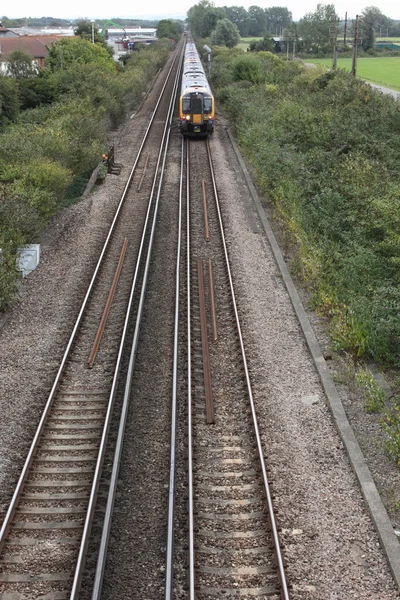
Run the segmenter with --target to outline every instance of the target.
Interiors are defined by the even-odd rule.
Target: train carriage
[[[191,43],[187,43],[185,49],[179,110],[179,127],[183,135],[187,136],[202,137],[212,134],[214,126],[215,114],[214,99],[199,56],[195,44]]]

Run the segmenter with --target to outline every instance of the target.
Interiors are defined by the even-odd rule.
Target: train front
[[[184,135],[193,136],[205,136],[213,133],[214,121],[215,116],[214,107],[214,99],[209,90],[203,87],[198,87],[192,86],[185,89],[181,97],[180,105],[180,130]]]

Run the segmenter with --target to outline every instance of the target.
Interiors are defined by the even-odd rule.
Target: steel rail
[[[165,83],[163,87],[140,146],[134,163],[132,167],[126,184],[101,252],[79,312],[62,359],[51,390],[47,400],[37,429],[8,509],[0,531],[0,552],[2,551],[7,533],[14,516],[20,495],[22,491],[34,457],[37,446],[45,425],[63,374],[68,359],[84,314],[105,255],[113,232],[123,205],[144,145],[155,117],[157,109],[161,101],[163,95],[171,72],[175,63],[174,61],[168,73]]]
[[[150,157],[150,155],[148,152],[147,154],[143,171],[140,181],[137,187],[137,191],[139,192],[140,190],[146,174],[148,162]]]
[[[214,281],[212,267],[212,262],[211,257],[208,262],[209,281],[210,293],[210,306],[212,326],[213,341],[216,342],[218,338],[217,326],[216,307],[215,294],[214,285]]]
[[[205,400],[206,418],[207,424],[212,424],[214,421],[214,410],[211,373],[208,340],[206,307],[205,294],[204,269],[204,263],[203,259],[198,259],[198,293],[200,313],[200,322],[202,349],[203,373]]]
[[[125,238],[123,244],[111,287],[106,302],[91,350],[88,359],[88,366],[92,368],[96,359],[97,355],[111,309],[120,277],[125,257],[128,244],[127,238]]]
[[[273,505],[263,453],[261,438],[259,431],[258,421],[255,406],[246,356],[243,338],[238,311],[228,253],[219,201],[211,155],[209,140],[207,139],[206,144],[209,163],[213,186],[214,194],[225,258],[228,275],[232,301],[234,310],[237,329],[240,342],[241,351],[244,368],[247,387],[255,432],[260,463],[266,496],[268,511],[268,517],[273,539],[275,559],[276,559],[281,589],[280,591],[282,600],[289,600],[289,594],[288,589],[276,522],[274,514]]]
[[[112,387],[110,394],[108,408],[94,476],[84,527],[78,559],[75,571],[74,578],[70,600],[78,600],[81,582],[94,512],[97,498],[97,493],[100,481],[102,468],[114,402],[117,388],[119,372],[125,348],[125,343],[138,277],[145,241],[156,184],[158,171],[160,163],[170,109],[172,100],[171,99],[169,106],[158,158],[146,215],[135,271],[131,288],[131,292],[117,361],[117,367],[114,375]],[[168,73],[166,82],[163,87],[164,90],[177,58],[176,56]],[[172,94],[173,97],[176,84],[175,82]],[[139,318],[139,312],[137,318]]]
[[[182,237],[182,218],[183,196],[183,187],[184,141],[182,136],[181,149],[181,163],[180,182],[179,201],[178,224],[178,237],[176,267],[175,292],[175,313],[173,363],[172,405],[171,406],[171,436],[170,459],[169,493],[167,531],[166,568],[165,593],[165,600],[172,600],[173,596],[173,566],[174,544],[174,518],[175,496],[176,456],[177,409],[178,375],[178,357],[179,335],[179,313],[180,273]]]
[[[209,226],[208,217],[207,204],[206,193],[205,184],[205,180],[202,180],[202,191],[203,207],[204,219],[205,235],[205,239],[208,243],[209,239]]]
[[[195,600],[195,562],[194,539],[194,496],[193,473],[193,435],[192,412],[192,395],[191,388],[192,384],[191,363],[191,275],[190,270],[191,266],[190,261],[191,244],[190,231],[190,146],[188,140],[187,145],[186,168],[186,220],[187,242],[186,246],[187,274],[187,359],[188,363],[187,370],[187,383],[188,387],[187,398],[188,420],[188,552],[189,556],[188,583],[188,600]]]
[[[130,355],[127,377],[116,446],[114,457],[109,490],[100,546],[93,587],[92,600],[99,600],[101,596],[104,573],[106,562],[108,543],[111,527],[113,510],[118,482],[118,476],[130,398],[130,394],[140,328],[141,319],[143,310],[144,296],[146,288],[158,209],[170,133],[170,129],[176,97],[177,83],[179,76],[179,70],[175,80],[163,135],[160,147],[151,194],[140,250],[140,258],[137,263],[131,292],[130,305],[132,304],[139,272],[139,265],[144,247],[145,233],[147,233],[150,214],[150,206],[154,198],[155,184],[161,160],[162,153],[164,148],[164,158],[160,175],[158,191],[155,206],[143,279],[132,345]]]

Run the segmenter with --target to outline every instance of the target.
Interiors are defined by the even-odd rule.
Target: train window
[[[204,113],[206,114],[210,114],[212,111],[212,101],[211,97],[204,97]]]
[[[192,94],[191,105],[192,113],[195,114],[202,114],[203,112],[203,107],[202,96],[197,94]]]
[[[190,114],[190,96],[184,96],[182,99],[182,112],[185,114]]]

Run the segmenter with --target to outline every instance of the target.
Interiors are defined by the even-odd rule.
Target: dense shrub
[[[35,77],[15,79],[0,76],[0,247],[2,251],[0,258],[0,311],[6,310],[12,300],[16,284],[15,251],[19,246],[39,240],[41,232],[53,214],[73,199],[67,195],[80,193],[89,174],[98,163],[106,147],[108,130],[124,121],[129,110],[138,105],[149,83],[168,56],[171,46],[170,41],[163,41],[133,53],[127,62],[125,71],[121,72],[102,45],[83,40],[63,39],[51,48],[47,68]]]
[[[15,121],[17,119],[19,112],[19,99],[18,86],[15,80],[0,73],[0,130],[11,121]]]
[[[332,333],[336,346],[351,352],[355,357],[368,356],[388,364],[400,365],[400,163],[400,103],[373,91],[371,87],[343,72],[325,72],[321,69],[305,69],[296,61],[287,62],[263,52],[248,57],[222,57],[225,71],[222,86],[217,87],[217,94],[232,117],[241,146],[253,167],[259,184],[267,197],[274,202],[278,214],[286,223],[296,251],[295,267],[312,292],[315,305],[332,317]]]

